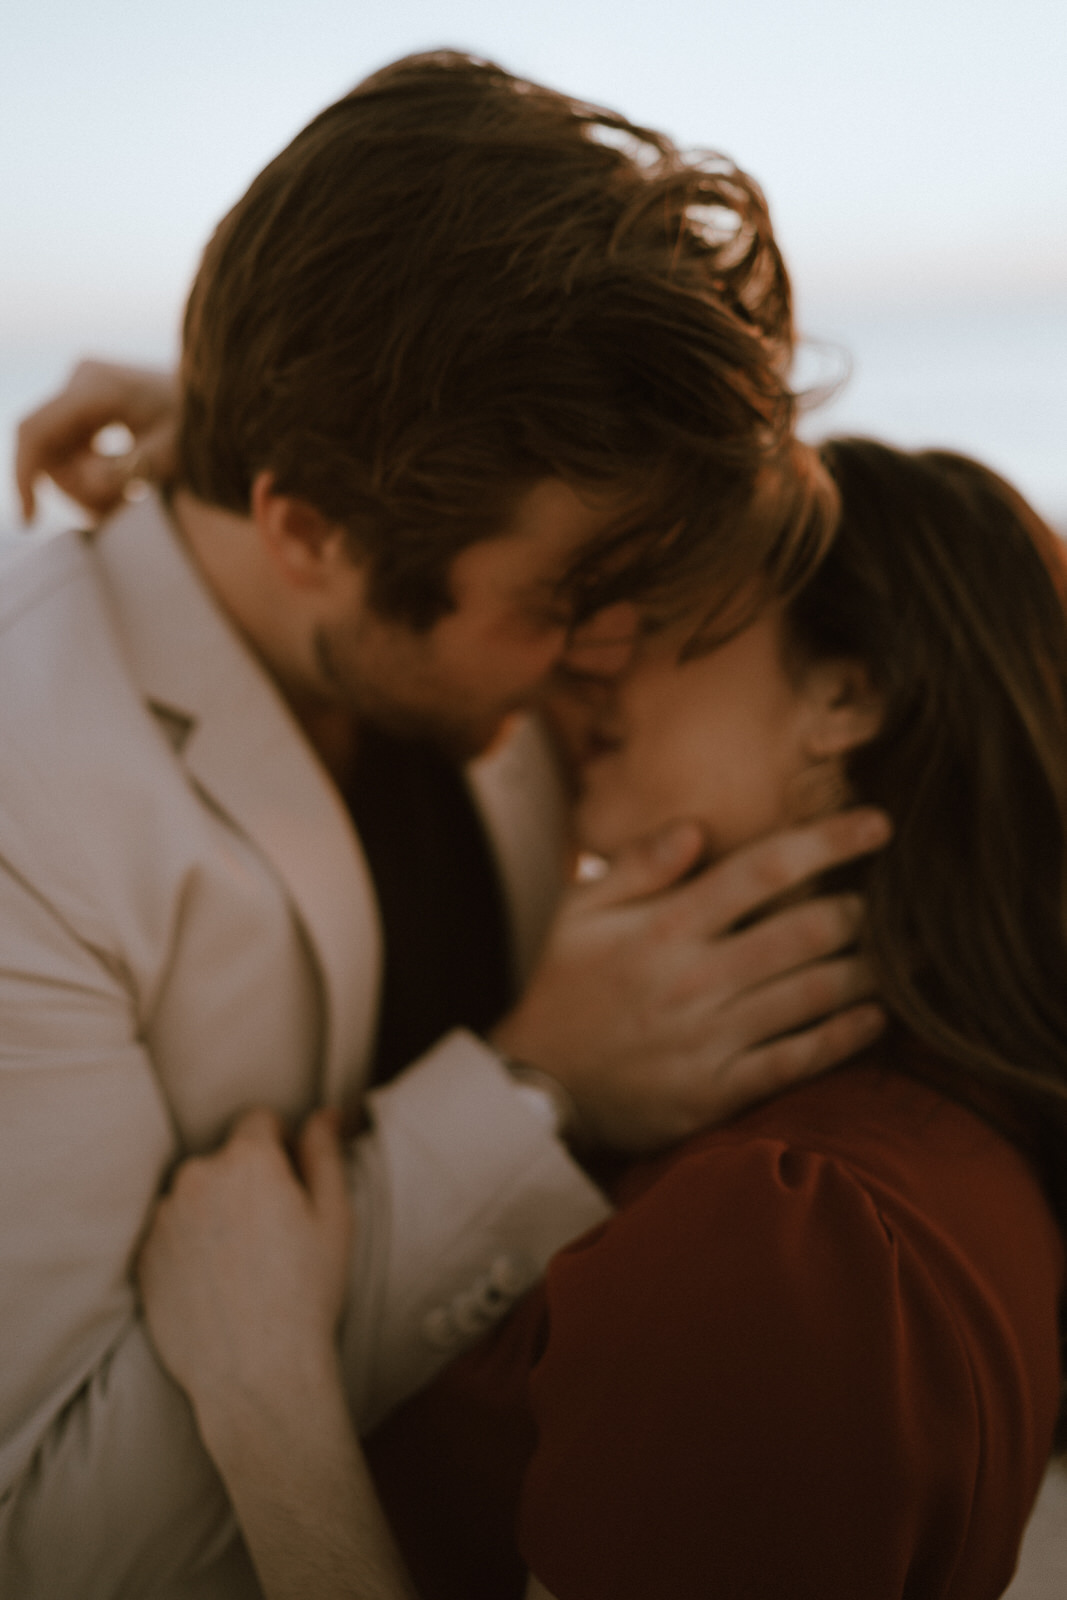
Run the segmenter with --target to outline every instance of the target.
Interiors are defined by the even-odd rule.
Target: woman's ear
[[[874,688],[866,667],[862,662],[851,660],[819,662],[808,669],[804,692],[810,706],[806,742],[808,756],[819,759],[842,755],[871,741],[880,730],[885,712],[881,694]]]
[[[251,492],[251,516],[275,565],[292,587],[308,589],[328,586],[339,557],[346,555],[345,531],[305,500],[277,492],[271,472],[264,470],[255,475]]]

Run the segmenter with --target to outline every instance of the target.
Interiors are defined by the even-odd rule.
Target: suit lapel
[[[533,717],[520,717],[489,752],[467,767],[467,780],[490,837],[510,913],[518,980],[524,985],[531,974],[564,885],[567,860],[568,822],[566,802],[558,766],[543,729]]]
[[[256,844],[283,881],[303,927],[322,984],[325,1016],[323,1096],[334,1102],[363,1077],[372,1047],[381,972],[381,939],[374,894],[366,864],[345,806],[269,676],[219,609],[172,528],[160,502],[153,496],[137,503],[104,527],[95,543],[133,677],[205,798]]]

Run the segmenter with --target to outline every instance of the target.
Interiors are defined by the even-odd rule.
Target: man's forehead
[[[575,486],[562,480],[545,478],[522,490],[500,531],[465,547],[454,559],[449,573],[453,600],[461,607],[481,603],[493,596],[517,608],[544,614],[551,611],[571,626],[582,624],[588,617],[622,601],[640,603],[634,584],[627,583],[625,557],[620,565],[620,550],[628,547],[627,533],[644,523],[647,512],[630,486]]]
[[[565,584],[578,557],[614,529],[621,526],[633,504],[633,494],[620,487],[591,489],[577,488],[560,479],[543,479],[524,492],[499,537],[502,558],[514,557],[516,575],[524,574],[530,585],[559,589]]]
[[[623,516],[634,498],[632,490],[621,485],[603,486],[577,486],[558,478],[545,478],[528,487],[516,500],[512,514],[502,532],[508,536],[555,539],[577,543]]]

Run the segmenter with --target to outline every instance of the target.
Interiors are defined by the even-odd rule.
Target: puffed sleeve
[[[950,1577],[966,1534],[982,1441],[967,1329],[911,1236],[884,1213],[860,1177],[842,1162],[769,1138],[706,1149],[681,1159],[613,1220],[557,1258],[548,1275],[548,1338],[531,1383],[538,1442],[524,1486],[519,1539],[528,1567],[558,1600],[752,1600],[956,1594]],[[1011,1577],[1011,1540],[998,1570],[989,1570],[987,1594],[998,1595]]]

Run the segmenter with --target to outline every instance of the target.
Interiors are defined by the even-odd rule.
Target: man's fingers
[[[875,974],[863,957],[850,956],[811,964],[743,996],[721,1013],[721,1018],[742,1051],[756,1048],[769,1041],[875,997],[877,990]]]
[[[886,814],[869,806],[842,813],[808,826],[786,830],[741,849],[712,866],[683,890],[695,915],[702,917],[709,935],[718,935],[765,905],[833,867],[881,848],[891,839],[892,825]]]
[[[740,1110],[757,1101],[771,1096],[840,1064],[874,1043],[884,1030],[887,1020],[884,1010],[875,1003],[865,1003],[831,1017],[800,1033],[789,1035],[739,1055],[731,1065],[729,1086],[725,1093],[726,1103],[735,1110]]]
[[[710,947],[716,967],[718,984],[739,995],[773,981],[783,975],[836,954],[854,944],[859,936],[864,914],[864,901],[856,894],[822,897],[783,909],[739,933],[719,939]]]
[[[845,1062],[874,1043],[887,1026],[887,1015],[877,1003],[865,1002],[828,1017],[803,1031],[784,1035],[749,1050],[741,1050],[723,1067],[712,1066],[702,1084],[692,1074],[687,1092],[677,1098],[675,1110],[664,1115],[662,1143],[686,1137],[706,1127],[716,1125],[762,1101],[768,1099]]]
[[[623,848],[608,864],[603,874],[584,891],[588,907],[620,905],[654,895],[670,887],[696,864],[705,848],[704,834],[697,823],[683,820],[668,825],[656,833]]]

